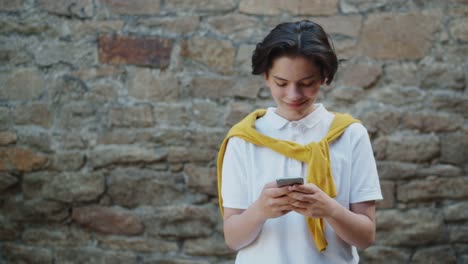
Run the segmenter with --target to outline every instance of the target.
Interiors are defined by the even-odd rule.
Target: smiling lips
[[[287,102],[285,103],[288,107],[295,108],[301,107],[306,101],[306,100],[304,101],[297,102],[287,103]]]

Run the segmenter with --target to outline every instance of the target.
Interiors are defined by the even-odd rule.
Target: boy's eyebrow
[[[315,77],[315,75],[311,75],[309,76],[308,76],[297,81],[301,81]],[[288,80],[277,76],[273,76],[274,78],[282,81],[290,81]]]

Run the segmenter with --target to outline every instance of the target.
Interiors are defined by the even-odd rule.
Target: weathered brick
[[[68,16],[76,16],[80,18],[91,18],[94,14],[94,8],[92,0],[66,0],[62,1],[46,0],[40,0],[39,3],[40,8],[47,11],[51,13]]]
[[[181,55],[186,58],[202,64],[217,72],[225,74],[231,74],[233,71],[235,56],[235,49],[231,42],[212,38],[196,36],[182,42]],[[208,50],[211,52],[206,52]]]
[[[370,14],[364,24],[361,35],[359,44],[361,53],[374,58],[383,59],[419,59],[424,57],[428,52],[431,45],[432,34],[437,30],[440,25],[440,16],[436,15],[429,15],[417,13],[402,14],[388,13],[380,13],[378,14]]]
[[[102,4],[114,13],[118,14],[141,15],[154,15],[159,14],[160,10],[161,0],[134,0],[130,2],[125,0],[99,0]]]
[[[92,229],[101,233],[108,234],[135,235],[141,234],[144,230],[144,225],[138,218],[138,217],[126,210],[99,206],[90,206],[73,208],[72,217],[73,221],[74,221],[81,225]]]
[[[181,203],[191,195],[184,193],[183,183],[183,178],[181,175],[164,172],[156,172],[151,170],[141,169],[119,169],[111,172],[108,178],[108,193],[114,204],[130,208],[136,207],[141,205],[162,206],[177,203]],[[156,193],[159,195],[154,195]]]
[[[0,4],[0,11],[19,11],[21,10],[24,3],[24,0],[10,0],[6,1],[1,1]]]
[[[48,41],[41,42],[33,51],[34,56],[36,63],[42,66],[48,66],[63,62],[63,63],[76,64],[94,64],[96,59],[96,51],[95,44],[88,41],[88,42],[83,41],[79,42],[70,42],[55,40],[46,40]]]
[[[424,245],[442,241],[444,236],[443,229],[444,224],[442,215],[436,211],[429,209],[411,209],[406,211],[392,210],[387,210],[377,211],[377,241],[381,244],[391,246],[411,246]]]
[[[168,39],[156,38],[152,38],[134,37],[118,35],[111,36],[105,35],[99,35],[99,63],[120,64],[129,64],[159,68],[165,68],[169,66],[172,49],[172,41]]]
[[[213,12],[217,11],[221,12],[230,11],[236,8],[237,4],[237,0],[228,0],[224,1],[210,0],[165,0],[165,10],[171,11],[182,12],[192,11],[199,12]]]
[[[468,179],[464,178],[432,178],[434,179],[416,180],[398,185],[397,190],[397,196],[398,200],[406,202],[413,201],[427,201],[441,199],[453,199],[468,198]]]
[[[41,172],[25,175],[23,179],[22,187],[24,194],[28,197],[51,199],[58,201],[67,202],[92,201],[99,197],[104,192],[105,184],[104,174],[97,172],[90,173],[76,172],[63,172],[59,173]]]
[[[12,132],[4,131],[6,132],[0,132],[0,146],[3,146],[16,143],[17,139],[17,134]]]
[[[298,0],[288,1],[275,1],[271,0],[267,1],[253,0],[241,0],[239,6],[239,10],[244,13],[252,14],[265,15],[277,15],[284,11],[286,11],[294,15],[332,15],[338,12],[338,0],[324,1],[315,0],[311,1],[302,1]]]
[[[181,93],[178,80],[176,77],[168,75],[161,75],[157,74],[154,70],[146,69],[136,69],[135,71],[130,73],[129,95],[138,99],[145,100],[149,100],[155,102],[164,102],[177,100],[180,96]]]
[[[139,105],[135,106],[128,106],[114,107],[110,109],[109,116],[109,121],[111,126],[120,127],[151,127],[154,123],[153,110],[151,105]]]
[[[15,108],[13,112],[14,120],[15,124],[24,125],[37,125],[45,128],[49,128],[52,124],[52,115],[47,104],[39,103],[34,103],[32,104],[19,106]]]
[[[85,101],[80,102],[71,102],[62,107],[61,107],[60,111],[56,112],[58,116],[57,125],[60,128],[69,129],[73,129],[82,128],[98,122],[98,117],[96,113],[99,106],[91,102]]]
[[[0,90],[0,99],[7,100],[33,100],[38,98],[42,95],[45,90],[45,84],[44,78],[41,72],[36,69],[32,68],[27,68],[23,69],[19,69],[12,72],[0,74],[0,87],[3,87]]]
[[[415,252],[411,259],[411,263],[419,264],[432,263],[436,263],[457,264],[457,259],[454,250],[449,246],[437,246],[435,247],[431,247],[422,249]]]

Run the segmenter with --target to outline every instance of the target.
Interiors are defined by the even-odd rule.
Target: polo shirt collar
[[[293,122],[297,123],[302,126],[309,128],[311,128],[318,124],[327,112],[325,108],[322,104],[315,104],[315,110],[303,118],[299,120],[295,121],[290,121],[282,117],[276,113],[276,107],[269,107],[264,117],[266,122],[270,124],[273,128],[279,130],[285,127],[289,123]]]

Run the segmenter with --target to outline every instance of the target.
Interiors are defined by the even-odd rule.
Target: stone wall
[[[221,219],[217,208],[215,162],[218,146],[229,127],[253,109],[274,104],[261,78],[250,76],[250,56],[255,45],[276,23],[307,18],[317,21],[330,33],[340,59],[347,59],[341,64],[337,78],[330,87],[323,87],[320,99],[330,110],[348,112],[361,119],[369,131],[377,160],[385,200],[378,204],[378,228],[376,244],[361,253],[363,263],[468,263],[468,89],[468,0],[332,0],[328,1],[218,0],[8,0],[0,3],[0,263],[165,263],[178,264],[231,263],[234,255],[223,243]]]

